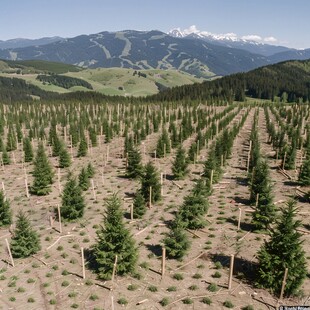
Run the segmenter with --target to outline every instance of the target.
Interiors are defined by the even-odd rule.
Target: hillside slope
[[[153,96],[150,100],[178,100],[187,98],[196,99],[204,99],[217,98],[230,101],[236,100],[240,101],[245,99],[245,96],[262,99],[267,99],[274,100],[275,97],[281,97],[282,101],[295,102],[301,100],[305,102],[310,100],[310,60],[304,60],[302,61],[290,61],[268,66],[262,67],[246,73],[240,73],[228,76],[212,81],[206,81],[201,84],[187,85],[166,90],[157,95]]]
[[[162,70],[156,69],[142,70],[138,70],[119,68],[110,68],[84,69],[74,66],[60,63],[41,61],[0,61],[0,76],[18,78],[27,82],[27,84],[37,86],[43,90],[51,92],[63,93],[92,90],[107,95],[134,96],[145,96],[155,94],[164,89],[171,87],[187,84],[200,83],[204,79],[199,79],[187,73],[175,70]]]

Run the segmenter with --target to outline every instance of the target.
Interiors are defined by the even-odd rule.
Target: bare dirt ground
[[[279,304],[277,298],[265,290],[255,289],[249,277],[252,273],[257,251],[268,236],[254,233],[250,224],[252,208],[248,205],[249,191],[246,180],[246,165],[250,134],[254,113],[253,108],[234,143],[232,155],[224,169],[224,174],[220,183],[215,185],[213,195],[209,198],[210,206],[206,219],[210,222],[205,229],[189,233],[191,240],[191,249],[183,261],[167,260],[165,276],[161,277],[161,241],[167,231],[166,223],[173,218],[173,213],[190,191],[203,169],[203,164],[208,152],[207,148],[202,150],[198,162],[190,166],[191,173],[185,180],[177,181],[178,187],[171,179],[171,166],[174,156],[174,152],[165,158],[155,159],[151,157],[159,134],[153,134],[144,141],[146,152],[143,156],[143,163],[152,160],[165,175],[162,201],[148,210],[143,220],[131,222],[129,218],[130,197],[139,187],[139,182],[124,178],[125,160],[119,157],[123,148],[123,138],[114,138],[110,144],[100,143],[98,147],[92,148],[86,158],[74,158],[71,169],[76,176],[90,161],[95,168],[94,193],[91,187],[85,194],[87,207],[84,218],[76,223],[64,223],[62,233],[58,232],[59,224],[56,220],[51,228],[48,217],[53,214],[53,210],[61,201],[57,169],[52,193],[45,197],[30,196],[28,199],[25,194],[25,174],[30,185],[32,181],[33,164],[27,164],[23,170],[21,147],[15,154],[16,163],[4,167],[4,171],[0,171],[0,180],[4,186],[6,195],[15,214],[18,209],[27,210],[33,225],[40,234],[43,249],[32,258],[15,260],[15,267],[11,267],[5,244],[5,238],[11,239],[9,229],[0,229],[1,256],[0,267],[0,305],[1,309],[95,309],[164,309],[159,303],[164,297],[168,298],[169,304],[165,309],[225,309],[222,302],[231,300],[236,310],[248,305],[253,305],[255,309],[272,309]],[[135,239],[139,249],[139,265],[136,270],[143,276],[140,280],[130,277],[116,277],[114,283],[99,281],[91,270],[86,269],[86,280],[82,278],[81,254],[80,247],[89,248],[96,240],[96,229],[102,221],[104,210],[104,199],[116,191],[122,199],[126,222]],[[261,108],[259,122],[262,153],[267,157],[271,168],[271,177],[274,183],[274,200],[279,207],[295,192],[294,184],[277,172],[275,159],[269,158],[272,153],[271,146],[266,143],[267,137],[264,115]],[[305,297],[282,301],[285,305],[310,304],[310,281],[308,277],[303,286]],[[299,216],[304,224],[308,224],[310,219],[309,204],[298,202]],[[231,290],[227,290],[230,255],[235,254],[234,276]],[[304,247],[309,263],[310,251],[309,234],[304,234]],[[62,189],[66,181],[67,170],[61,169],[60,182]],[[236,231],[240,207],[242,213],[241,230]],[[218,287],[217,292],[211,292],[207,289],[210,283],[215,283]],[[209,306],[201,302],[202,297],[209,297],[212,302]],[[119,298],[125,298],[128,302],[127,306],[118,304]],[[223,268],[216,270],[215,261],[221,261]],[[177,280],[173,277],[176,273],[182,275],[183,280]],[[195,136],[182,144],[187,148]],[[58,164],[54,158],[50,158],[55,168]],[[190,305],[183,302],[186,297],[190,298]],[[140,150],[144,154],[144,145]],[[216,271],[220,274],[215,277]]]

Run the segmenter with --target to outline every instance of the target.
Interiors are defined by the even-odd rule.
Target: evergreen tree
[[[126,176],[130,178],[134,178],[141,177],[141,176],[143,172],[143,167],[141,163],[141,155],[139,151],[138,151],[136,147],[133,147],[131,151],[128,154],[126,172]]]
[[[32,162],[33,158],[33,150],[31,142],[29,138],[27,136],[25,139],[24,137],[23,143],[24,157],[24,161],[27,162]]]
[[[188,250],[190,246],[190,243],[187,234],[185,233],[185,229],[184,224],[179,216],[177,215],[175,219],[170,228],[169,232],[163,240],[167,253],[167,256],[170,258],[177,259],[181,259],[185,255]]]
[[[300,185],[305,186],[309,186],[310,184],[310,157],[308,160],[307,158],[301,167],[299,175],[298,180],[300,184]]]
[[[188,153],[187,162],[192,163],[194,163],[196,161],[197,153],[197,146],[196,142],[193,142],[190,146],[190,147],[188,151]]]
[[[159,201],[161,198],[161,186],[158,173],[156,169],[150,161],[145,167],[144,169],[144,173],[141,179],[141,190],[142,194],[144,197],[145,201],[149,202],[150,196],[150,187],[152,187],[152,191],[151,202],[153,203]]]
[[[18,212],[16,226],[10,245],[12,254],[14,258],[24,258],[36,253],[41,249],[39,236],[32,228],[32,226],[29,220],[23,212]]]
[[[123,222],[123,216],[121,208],[121,204],[119,199],[115,194],[106,201],[106,213],[103,222],[104,225],[97,231],[97,243],[94,245],[93,250],[95,260],[98,266],[98,277],[104,279],[109,279],[111,278],[116,255],[118,256],[116,274],[123,275],[133,272],[138,258],[138,252],[134,240],[130,234],[129,230],[125,226]]]
[[[275,217],[275,209],[271,192],[271,188],[269,176],[269,169],[266,161],[260,160],[257,166],[253,169],[252,173],[253,173],[251,185],[251,198],[250,198],[252,202],[256,201],[257,194],[258,198],[257,206],[253,215],[252,222],[257,229],[267,229],[272,222],[274,221]]]
[[[183,203],[178,212],[179,215],[186,228],[192,229],[194,230],[203,228],[206,226],[206,222],[204,218],[205,213],[207,212],[208,206],[208,202],[206,198],[202,195],[199,192],[197,195],[193,194],[191,194],[185,197]]]
[[[8,153],[6,148],[4,148],[2,154],[2,160],[4,165],[9,165],[11,162],[10,156],[9,153]]]
[[[146,212],[146,202],[140,190],[139,189],[136,193],[133,203],[133,217],[135,218],[139,218],[139,219],[143,217]]]
[[[156,150],[156,155],[159,159],[160,158],[164,157],[164,155],[170,153],[171,151],[170,143],[169,138],[169,136],[166,129],[163,129],[163,131],[161,135],[158,140]]]
[[[286,208],[283,208],[281,216],[277,223],[275,228],[271,230],[270,240],[265,242],[258,253],[258,259],[259,263],[258,267],[257,282],[259,286],[271,289],[273,293],[278,294],[281,289],[285,268],[288,268],[288,274],[284,292],[286,296],[293,295],[297,293],[307,274],[307,268],[306,264],[305,253],[302,247],[301,234],[296,229],[301,226],[301,222],[294,219],[297,214],[294,201],[289,201]]]
[[[174,175],[175,179],[183,179],[186,175],[188,172],[188,163],[186,159],[186,157],[185,150],[181,147],[179,147],[177,151],[176,157],[174,163],[173,161],[172,171]]]
[[[65,145],[63,143],[59,152],[59,167],[61,168],[65,168],[70,166],[71,164],[71,157]]]
[[[256,201],[257,194],[259,194],[259,199],[263,199],[267,202],[271,202],[272,201],[271,192],[271,187],[269,173],[269,168],[267,162],[264,160],[260,160],[257,164],[257,165],[253,170],[252,175],[252,179],[250,183],[250,188],[251,192],[250,196],[250,200],[252,203]]]
[[[80,173],[78,177],[79,183],[80,188],[84,191],[88,190],[88,189],[90,185],[90,183],[87,171],[85,168],[82,168]]]
[[[77,157],[85,157],[87,154],[88,148],[86,140],[84,136],[83,136],[80,141],[78,150]]]
[[[52,140],[52,156],[55,157],[59,156],[62,149],[63,149],[62,144],[57,134],[55,133]]]
[[[92,178],[94,176],[95,172],[94,168],[90,162],[89,162],[86,169],[87,174],[88,178]]]
[[[9,126],[9,128],[7,138],[7,151],[11,151],[16,150],[17,146],[17,144],[14,128],[11,126]]]
[[[63,218],[70,221],[75,220],[82,217],[84,213],[85,206],[84,199],[82,195],[81,189],[77,183],[76,180],[69,176],[69,178],[65,186],[62,194],[62,198],[61,215]]]
[[[212,148],[209,153],[208,158],[206,161],[204,165],[204,177],[206,180],[210,185],[211,179],[212,169],[213,171],[213,180],[212,182],[213,184],[218,182],[220,178],[222,172],[219,161],[215,155],[215,151],[214,148]]]
[[[0,152],[3,152],[4,148],[4,143],[2,138],[0,135]]]
[[[53,182],[53,173],[52,168],[47,157],[45,153],[44,147],[42,143],[40,143],[37,152],[34,164],[34,173],[33,171],[34,181],[31,190],[32,193],[38,195],[47,195],[51,190],[51,185]]]
[[[10,205],[8,200],[5,200],[4,194],[2,190],[0,190],[0,227],[10,225],[12,222],[12,212],[10,208]]]

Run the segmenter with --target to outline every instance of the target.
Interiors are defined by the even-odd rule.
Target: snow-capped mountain
[[[269,37],[263,38],[258,35],[249,35],[240,37],[239,38],[237,34],[233,33],[216,34],[206,31],[202,31],[198,30],[196,26],[192,24],[189,28],[182,30],[179,28],[175,28],[169,31],[167,34],[174,37],[181,38],[201,39],[207,42],[227,47],[234,48],[242,49],[247,51],[265,56],[270,56],[278,53],[290,51],[295,51],[287,47],[274,45],[267,43],[276,43],[277,40],[273,37]]]

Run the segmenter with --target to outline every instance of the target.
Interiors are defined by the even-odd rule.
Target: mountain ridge
[[[131,68],[135,70],[154,69],[170,69],[179,70],[199,77],[208,78],[227,75],[239,72],[246,72],[258,67],[290,59],[304,59],[308,57],[308,50],[298,51],[280,47],[281,52],[264,57],[264,53],[270,54],[271,50],[263,52],[262,47],[271,49],[280,48],[269,45],[251,44],[252,51],[247,50],[249,46],[233,46],[235,40],[230,40],[230,45],[214,43],[192,35],[185,38],[174,37],[158,30],[145,31],[129,30],[113,32],[105,31],[89,35],[81,35],[71,38],[67,38],[44,45],[31,46],[20,48],[0,50],[0,59],[13,60],[42,60],[59,62],[91,68],[110,68],[114,67],[125,68]]]

